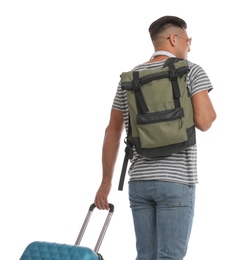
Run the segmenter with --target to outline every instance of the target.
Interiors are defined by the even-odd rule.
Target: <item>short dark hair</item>
[[[155,40],[158,34],[163,32],[166,29],[171,26],[173,26],[178,27],[183,29],[187,29],[187,25],[185,21],[182,19],[178,17],[174,16],[164,16],[156,20],[150,25],[149,30],[150,36],[152,40]]]

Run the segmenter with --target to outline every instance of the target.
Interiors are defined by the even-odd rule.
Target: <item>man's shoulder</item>
[[[202,67],[198,64],[188,60],[187,59],[189,67],[192,68],[192,67],[195,68],[200,68]]]
[[[130,70],[132,71],[140,70],[151,69],[155,69],[163,67],[164,64],[166,60],[161,60],[163,61],[154,62],[142,63],[137,65]],[[198,64],[191,61],[187,60],[189,68],[191,69],[189,70],[194,70],[199,71],[197,70],[202,70],[202,67]]]
[[[196,63],[189,61],[188,60],[188,65],[190,70],[190,74],[194,75],[205,74],[206,74],[206,73],[202,66]]]

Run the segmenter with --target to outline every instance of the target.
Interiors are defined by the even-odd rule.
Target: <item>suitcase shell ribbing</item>
[[[36,241],[34,242],[33,242],[28,245],[20,259],[21,260],[101,260],[100,255],[89,248],[85,247],[66,245],[68,244],[62,244],[46,242]]]
[[[79,246],[80,243],[84,234],[92,213],[95,207],[95,204],[92,204],[89,209],[88,213],[82,226],[77,239],[74,245],[56,243],[40,241],[36,241],[29,244],[24,251],[19,260],[104,260],[100,253],[98,253],[100,247],[111,219],[114,209],[114,205],[109,203],[109,211],[95,247],[94,249],[89,248],[87,247]]]

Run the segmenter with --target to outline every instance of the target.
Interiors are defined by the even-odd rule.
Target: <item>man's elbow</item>
[[[195,118],[194,121],[196,128],[203,132],[204,132],[210,129],[212,125],[212,124],[216,119],[217,116],[216,113],[214,113],[210,115],[206,118]]]

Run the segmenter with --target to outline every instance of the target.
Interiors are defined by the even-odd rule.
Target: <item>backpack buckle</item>
[[[176,80],[177,80],[178,76],[177,71],[175,70],[173,71],[169,71],[169,77],[171,81]]]
[[[133,89],[136,93],[136,91],[140,91],[141,83],[140,85],[140,81],[138,78],[136,81],[136,79],[132,81],[133,87]]]

